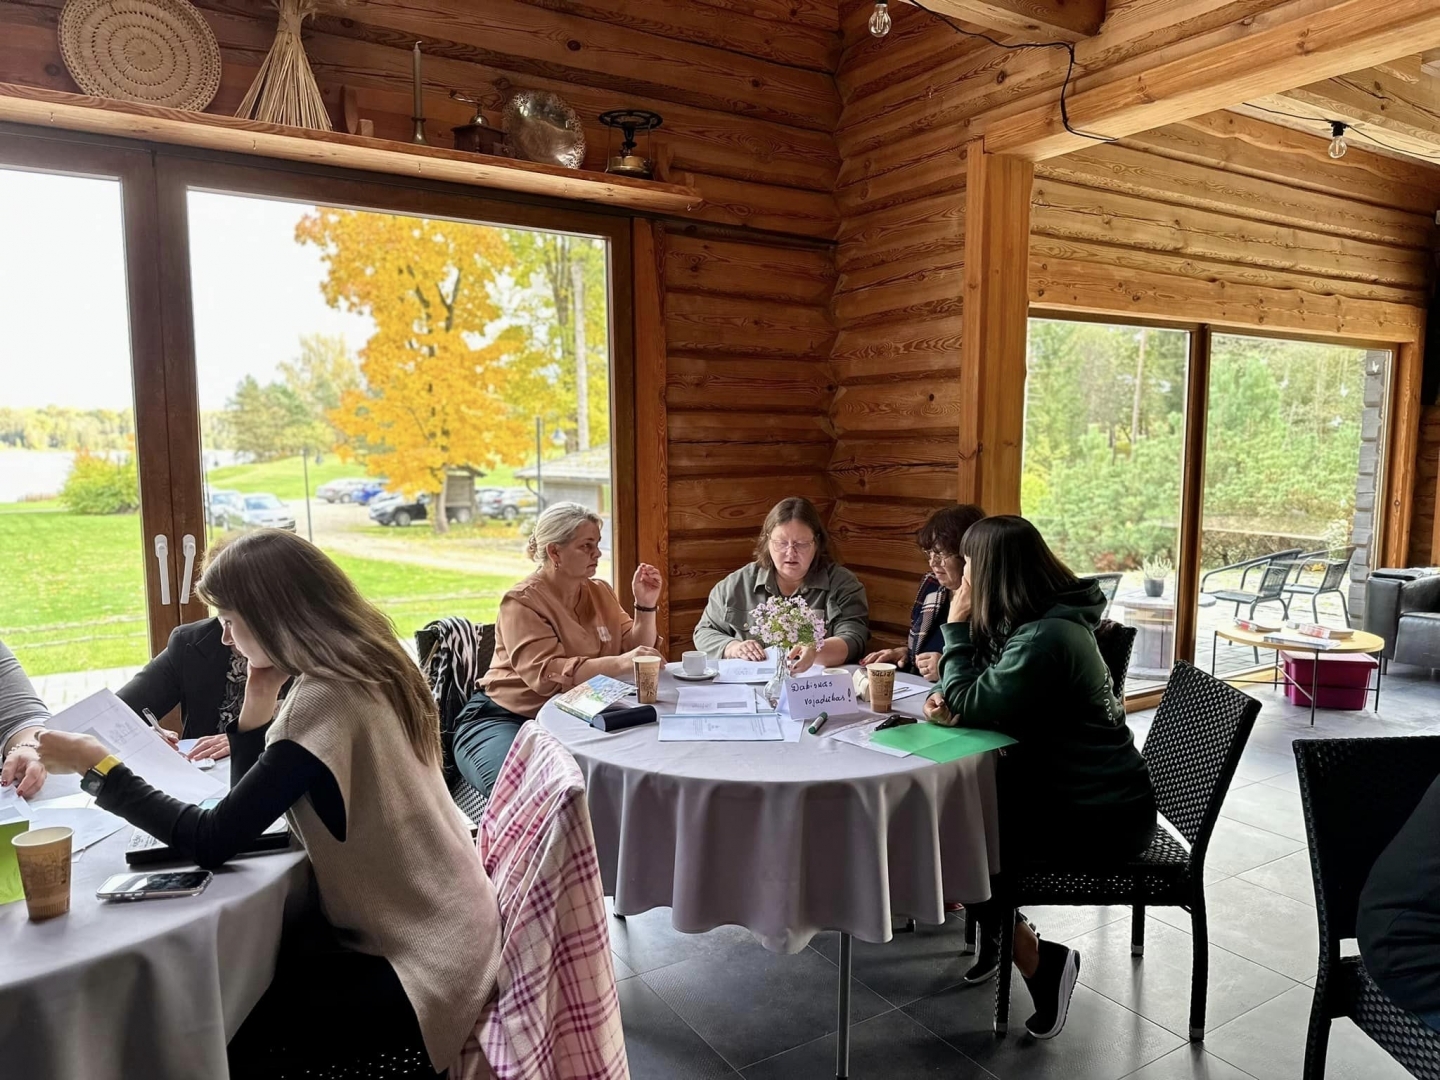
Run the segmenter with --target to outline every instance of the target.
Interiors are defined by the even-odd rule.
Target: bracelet
[[[637,604],[634,605],[634,612],[654,613],[658,610],[658,606],[645,606]]]
[[[7,759],[18,750],[22,748],[31,748],[38,751],[39,745],[37,741],[25,741],[21,742],[17,742],[8,749],[3,756],[3,759]]]

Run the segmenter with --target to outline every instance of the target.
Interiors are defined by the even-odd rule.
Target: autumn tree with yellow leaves
[[[504,323],[495,299],[497,280],[514,261],[501,230],[472,224],[319,207],[296,225],[296,240],[319,247],[328,270],[321,289],[330,305],[370,316],[376,329],[359,356],[366,389],[347,389],[328,418],[345,440],[338,449],[342,456],[362,454],[371,475],[386,475],[399,491],[431,493],[435,530],[445,532],[444,483],[448,470],[469,467],[481,470],[523,463],[532,444],[533,420],[515,399],[533,394],[535,360],[524,329]]]

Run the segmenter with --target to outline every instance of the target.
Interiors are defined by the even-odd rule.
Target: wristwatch
[[[120,759],[113,754],[107,756],[85,773],[80,782],[80,786],[85,793],[98,798],[104,785],[107,775],[116,765],[120,764]]]

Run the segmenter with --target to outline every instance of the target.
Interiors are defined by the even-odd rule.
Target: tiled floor
[[[1321,712],[1312,730],[1307,710],[1292,707],[1267,686],[1253,692],[1265,704],[1214,836],[1206,874],[1211,936],[1207,1034],[1203,1045],[1187,1042],[1191,949],[1188,916],[1177,909],[1153,909],[1148,916],[1144,959],[1130,956],[1129,911],[1123,907],[1028,909],[1044,935],[1079,948],[1084,962],[1068,1022],[1061,1036],[1044,1044],[1016,1034],[998,1040],[990,1031],[994,984],[966,990],[957,985],[971,958],[960,956],[961,928],[957,919],[878,945],[855,943],[851,1076],[859,1080],[907,1080],[920,1077],[1085,1080],[1287,1080],[1300,1077],[1318,944],[1310,871],[1290,742],[1297,737],[1440,734],[1440,682],[1398,665],[1386,676],[1379,717],[1371,712]],[[834,1075],[837,936],[823,935],[795,957],[770,954],[738,927],[691,937],[672,930],[667,909],[610,923],[632,1075],[638,1080],[745,1077],[749,1080],[820,1080]],[[1408,1074],[1346,1020],[1332,1025],[1328,1079],[1399,1080]],[[1015,978],[1012,1033],[1031,1011],[1022,979]],[[1130,717],[1138,738],[1148,729],[1150,713]]]

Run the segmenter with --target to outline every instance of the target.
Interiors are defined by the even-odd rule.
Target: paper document
[[[19,796],[15,787],[11,785],[0,789],[0,824],[29,819],[31,815],[31,809],[27,802]]]
[[[677,689],[677,704],[674,715],[712,715],[751,714],[756,712],[755,691],[748,685],[702,686],[682,686]]]
[[[779,718],[773,713],[752,713],[729,716],[698,716],[662,714],[659,718],[659,742],[782,741]]]
[[[31,817],[31,829],[37,829],[56,826],[70,827],[73,831],[72,850],[78,852],[106,838],[126,825],[125,820],[102,809],[93,808],[36,808]]]
[[[197,803],[207,798],[223,796],[227,789],[224,782],[202,771],[176,751],[108,689],[95,693],[52,717],[48,726],[53,729],[93,735],[130,768],[152,786],[182,801]]]
[[[177,748],[182,755],[188,755],[195,747],[200,739],[180,739],[177,744]]]
[[[722,659],[718,661],[719,673],[716,682],[720,684],[747,683],[766,683],[775,671],[775,660],[752,661],[735,659]]]
[[[918,695],[925,695],[935,688],[928,686],[896,681],[893,688],[892,701],[896,701]]]
[[[884,746],[872,741],[871,737],[884,718],[878,717],[864,723],[851,725],[831,731],[827,730],[822,731],[822,736],[896,757],[906,757],[911,755],[907,751]]]

